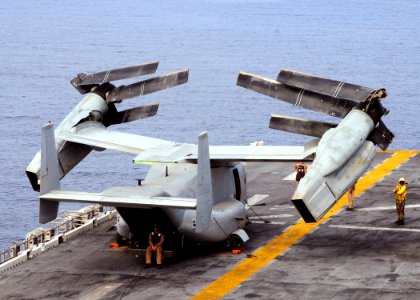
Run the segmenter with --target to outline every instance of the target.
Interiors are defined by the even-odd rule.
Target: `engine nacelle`
[[[295,192],[292,197],[292,201],[298,210],[302,217],[307,222],[315,222],[321,218],[328,210],[357,180],[367,169],[374,159],[376,151],[374,144],[366,139],[373,128],[373,121],[367,114],[359,110],[352,110],[337,127],[329,130],[324,134],[320,141],[316,156],[306,175],[300,182]]]
[[[55,136],[59,137],[61,132],[69,132],[77,125],[85,121],[101,121],[103,116],[108,112],[108,105],[102,97],[93,93],[88,93],[82,100],[55,129]],[[56,146],[59,163],[60,178],[62,178],[82,160],[92,151],[91,147],[85,145],[68,142],[58,138],[56,138]],[[32,186],[35,191],[39,191],[39,174],[41,163],[40,150],[34,157],[27,167],[26,172]]]

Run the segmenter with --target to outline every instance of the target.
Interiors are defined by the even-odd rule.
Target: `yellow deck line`
[[[285,251],[317,227],[339,211],[343,206],[347,205],[347,199],[344,195],[321,220],[315,223],[306,223],[301,219],[267,244],[253,253],[254,257],[245,259],[195,295],[191,299],[197,300],[200,299],[219,299],[226,295]],[[418,151],[408,151],[396,151],[395,154],[377,166],[365,176],[359,179],[356,187],[355,196],[359,195],[366,190],[382,179],[396,168],[402,164],[412,156],[418,153]]]

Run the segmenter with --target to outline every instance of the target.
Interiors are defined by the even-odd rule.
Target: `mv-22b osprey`
[[[57,218],[59,201],[70,202],[95,203],[115,207],[119,214],[117,228],[119,236],[126,238],[133,236],[147,245],[147,234],[153,222],[158,222],[163,229],[170,234],[166,236],[167,244],[177,247],[186,239],[202,242],[219,242],[230,239],[240,244],[249,240],[244,228],[248,221],[246,207],[246,175],[244,161],[292,161],[311,160],[316,150],[316,143],[311,142],[303,146],[209,146],[206,131],[198,136],[198,145],[178,143],[137,135],[107,130],[108,126],[156,115],[158,103],[117,112],[116,104],[126,99],[147,94],[184,83],[188,80],[188,69],[124,86],[116,87],[109,82],[155,72],[158,62],[146,64],[87,75],[79,74],[71,82],[85,97],[54,131],[52,123],[43,127],[41,152],[36,155],[27,168],[27,174],[34,189],[40,191],[40,223],[45,223]],[[368,167],[374,154],[373,142],[385,149],[393,137],[380,120],[385,111],[375,96],[379,92],[363,88],[367,97],[358,101],[343,100],[340,93],[326,97],[337,100],[322,107],[327,111],[327,107],[347,111],[341,115],[345,119],[336,127],[330,124],[317,123],[321,129],[309,130],[314,136],[321,137],[315,160],[293,197],[294,203],[306,221],[317,221],[328,209]],[[92,150],[112,149],[137,155],[133,162],[152,164],[141,186],[114,187],[99,193],[60,190],[60,180]],[[334,81],[288,71],[290,82],[272,81],[241,72],[237,84],[279,98],[287,99],[278,87],[293,91],[285,95],[296,95],[302,100],[304,88],[311,90],[311,94],[321,96],[308,99],[307,103],[317,103],[323,96],[312,86],[298,87],[299,83],[309,81],[301,79],[312,78],[319,86],[332,85]],[[270,127],[300,133],[308,133],[304,125],[312,122],[273,116]],[[348,89],[353,96],[360,87],[347,84]],[[346,148],[336,146],[340,143],[348,141],[352,137]],[[267,92],[275,85],[275,93]]]
[[[315,222],[320,219],[337,200],[348,190],[367,169],[372,162],[376,152],[375,144],[385,151],[395,136],[380,119],[390,112],[382,106],[381,100],[387,96],[385,89],[376,90],[358,85],[322,78],[299,72],[288,70],[281,70],[276,80],[270,79],[244,72],[240,72],[237,83],[238,85],[297,106],[344,119],[338,124],[276,115],[272,115],[269,127],[275,129],[321,138],[316,152],[316,156],[307,173],[300,182],[291,200],[303,218],[307,222]]]

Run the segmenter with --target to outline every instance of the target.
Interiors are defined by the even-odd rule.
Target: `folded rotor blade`
[[[111,114],[111,118],[104,120],[104,125],[107,126],[117,124],[125,123],[145,118],[150,117],[156,115],[157,111],[158,111],[159,103],[155,103],[146,105],[121,111]]]
[[[113,102],[117,102],[126,99],[144,95],[179,85],[184,83],[188,81],[189,70],[183,70],[168,74],[164,76],[152,78],[144,81],[139,82],[125,86],[124,85],[114,89],[106,96],[106,100],[108,103]]]
[[[271,79],[256,75],[244,72],[240,72],[237,81],[237,85],[247,88],[268,96],[287,102],[296,106],[333,116],[343,118],[358,102],[350,100],[331,97],[333,96],[324,95],[287,85]]]
[[[368,139],[372,141],[375,144],[379,146],[382,150],[386,150],[391,142],[393,141],[394,135],[386,126],[381,119],[378,124],[374,129],[370,135]]]
[[[81,73],[71,80],[70,83],[83,94],[90,91],[90,87],[107,82],[130,78],[155,73],[158,66],[159,62],[156,61],[138,65],[106,71],[96,73],[92,74],[87,74]]]
[[[337,126],[336,124],[325,122],[310,120],[299,118],[290,117],[278,115],[272,115],[270,121],[269,128],[283,131],[311,136],[320,138],[326,131]]]
[[[370,88],[334,80],[318,77],[300,72],[289,70],[281,70],[277,78],[277,81],[287,85],[292,86],[321,94],[343,99],[358,101],[364,101],[374,90]]]

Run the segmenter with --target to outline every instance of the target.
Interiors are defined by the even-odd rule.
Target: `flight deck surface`
[[[420,158],[415,151],[398,151],[394,152],[379,152],[366,175],[359,180],[356,186],[355,211],[346,211],[346,197],[341,198],[320,222],[308,224],[302,222],[300,217],[290,200],[296,184],[291,175],[293,168],[293,162],[269,163],[247,163],[248,196],[261,200],[248,211],[252,223],[245,228],[250,237],[245,250],[238,255],[216,247],[210,249],[203,247],[176,258],[165,259],[163,268],[144,269],[144,256],[138,252],[125,249],[112,249],[108,246],[114,240],[116,232],[112,222],[105,223],[77,238],[66,242],[0,275],[0,299],[219,299],[420,299],[420,203],[415,203],[419,198]],[[393,223],[397,218],[392,189],[400,176],[407,179],[409,189],[405,211],[406,223],[402,227]]]

